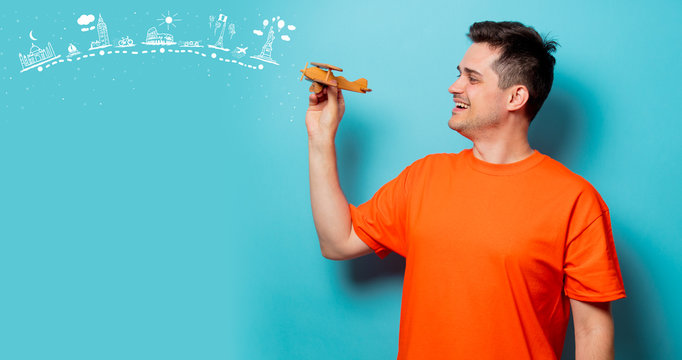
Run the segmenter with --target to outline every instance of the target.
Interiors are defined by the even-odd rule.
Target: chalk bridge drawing
[[[288,34],[278,34],[283,31],[288,32],[295,30],[295,26],[286,24],[279,16],[272,18],[272,25],[268,27],[270,19],[263,21],[263,30],[268,29],[267,37],[259,55],[247,57],[248,43],[246,39],[237,37],[241,43],[232,51],[225,46],[225,42],[233,40],[239,27],[236,23],[228,23],[228,16],[221,13],[218,17],[210,16],[209,26],[213,29],[214,43],[205,46],[219,51],[205,53],[200,51],[203,46],[200,40],[187,40],[177,41],[170,32],[159,32],[156,26],[147,30],[142,44],[153,47],[156,49],[136,51],[131,48],[137,45],[130,35],[123,36],[112,43],[110,39],[108,26],[100,12],[95,23],[95,16],[91,14],[82,14],[76,20],[82,33],[97,29],[97,36],[96,40],[91,41],[88,50],[82,52],[77,47],[78,41],[67,42],[68,46],[63,49],[64,59],[61,54],[56,53],[51,42],[47,42],[44,48],[40,47],[32,29],[29,33],[31,44],[28,54],[18,53],[21,66],[20,74],[36,68],[39,73],[58,64],[74,62],[115,54],[116,56],[154,54],[190,54],[255,70],[262,70],[266,67],[261,62],[276,65],[280,65],[273,58],[273,46],[277,39],[275,32],[276,30],[280,39],[287,42],[291,40]],[[165,25],[168,30],[181,20],[168,11],[166,15],[162,14],[162,23],[157,26]],[[264,36],[263,31],[257,29],[252,32],[257,36]],[[220,51],[230,53],[230,58],[222,55]]]

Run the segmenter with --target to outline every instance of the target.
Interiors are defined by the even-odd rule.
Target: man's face
[[[497,50],[484,43],[474,43],[469,48],[457,68],[460,74],[455,82],[448,89],[452,95],[456,105],[452,111],[452,115],[448,123],[449,127],[465,136],[472,135],[478,130],[497,127],[505,110],[505,97],[504,91],[498,87],[499,77],[491,67],[500,54]]]

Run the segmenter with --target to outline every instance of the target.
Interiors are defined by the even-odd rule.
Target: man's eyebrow
[[[465,66],[464,71],[465,73],[474,74],[482,77],[483,75],[483,74],[473,69],[466,67]],[[457,69],[461,74],[462,70],[460,68],[459,64],[457,67]]]

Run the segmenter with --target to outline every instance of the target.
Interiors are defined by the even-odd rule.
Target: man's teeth
[[[457,102],[456,101],[456,105],[459,109],[460,108],[468,109],[469,107],[469,105],[463,103]]]

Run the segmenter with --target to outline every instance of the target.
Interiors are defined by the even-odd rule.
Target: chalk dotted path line
[[[210,57],[222,62],[235,64],[247,68],[255,70],[263,70],[264,66],[260,63],[258,66],[250,65],[234,59],[229,59],[218,57],[216,53],[212,53],[208,55],[205,53],[194,50],[180,49],[169,49],[161,48],[158,50],[154,49],[150,50],[135,51],[123,50],[102,50],[74,58],[70,58],[55,60],[37,68],[39,72],[61,63],[79,61],[88,58],[98,56],[96,55],[103,56],[113,54],[131,54],[131,55],[159,53],[163,54],[167,52],[170,53],[182,53],[198,55],[205,57]]]

